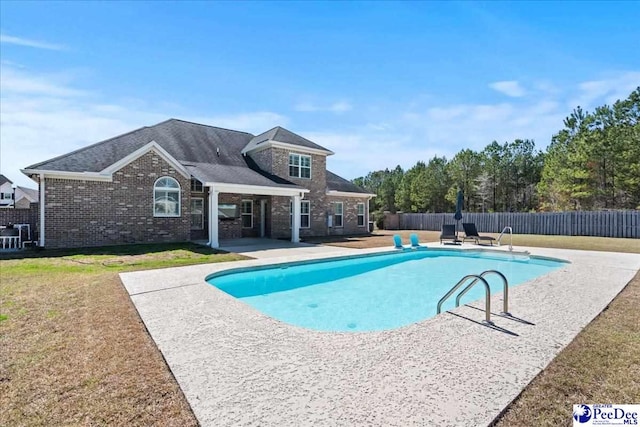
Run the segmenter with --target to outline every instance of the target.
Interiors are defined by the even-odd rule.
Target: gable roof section
[[[39,195],[39,191],[38,190],[20,186],[17,186],[16,189],[21,191],[27,199],[31,202],[38,202]]]
[[[0,174],[0,185],[2,185],[6,183],[13,184],[13,182],[6,177],[4,175]]]
[[[303,189],[292,183],[265,173],[259,169],[248,156],[242,156],[241,151],[254,136],[248,133],[236,131],[174,119],[171,119],[153,126],[140,128],[131,132],[88,146],[62,156],[27,167],[24,172],[51,171],[70,172],[79,174],[79,178],[86,174],[88,179],[102,172],[113,172],[113,167],[120,168],[140,154],[151,144],[171,163],[179,162],[175,165],[203,182],[218,182],[259,186],[282,187],[296,189]]]
[[[333,152],[313,142],[282,127],[278,126],[252,138],[247,145],[243,148],[242,153],[245,153],[259,149],[266,148],[270,146],[280,146],[290,148],[298,148],[302,151],[309,151],[327,155],[335,154]]]
[[[252,138],[251,134],[187,122],[175,119],[171,119],[149,127],[143,127],[116,137],[108,139],[61,156],[25,168],[29,169],[74,172],[99,172],[114,164],[152,141],[154,141],[176,160],[182,163],[187,162],[211,162],[215,164],[235,164],[240,165],[245,162],[239,152],[244,145]],[[217,156],[217,149],[221,151]]]
[[[327,188],[327,194],[336,193],[355,193],[359,194],[363,196],[375,196],[364,189],[345,179],[327,170],[326,172]]]

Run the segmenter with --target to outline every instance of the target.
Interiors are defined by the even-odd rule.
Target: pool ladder
[[[441,309],[443,302],[447,300],[452,294],[471,279],[474,279],[456,295],[456,307],[459,307],[461,297],[463,296],[478,282],[482,283],[485,289],[485,323],[493,323],[490,318],[490,295],[491,297],[490,287],[487,281],[484,277],[489,274],[496,274],[501,277],[503,284],[503,314],[509,314],[508,309],[508,280],[502,273],[496,270],[487,270],[478,275],[474,274],[465,276],[444,295],[439,301],[437,307],[437,314],[441,314]]]
[[[511,227],[508,226],[503,229],[497,240],[499,246],[501,246],[501,239],[507,230],[510,236],[509,251],[511,251],[513,250],[512,239],[513,235],[512,231],[512,227]]]

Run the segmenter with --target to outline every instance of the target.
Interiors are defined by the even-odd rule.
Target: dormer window
[[[291,153],[289,155],[289,176],[297,178],[311,178],[311,156]]]

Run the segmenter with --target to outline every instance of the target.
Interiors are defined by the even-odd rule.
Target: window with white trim
[[[241,208],[242,224],[242,228],[253,228],[253,200],[242,200]]]
[[[191,198],[191,230],[200,230],[204,229],[204,198]]]
[[[357,206],[357,226],[361,227],[365,226],[365,204],[363,203],[358,203]]]
[[[300,219],[300,228],[310,228],[310,201],[306,200],[301,200]],[[293,222],[293,202],[290,202],[290,227],[292,227]]]
[[[334,218],[333,223],[334,227],[343,227],[343,202],[334,202]]]
[[[180,186],[177,180],[171,177],[161,177],[154,183],[154,217],[179,217],[181,210]]]
[[[289,177],[306,178],[311,179],[311,156],[291,153],[289,155]]]

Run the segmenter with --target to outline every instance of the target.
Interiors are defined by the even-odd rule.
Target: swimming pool
[[[512,287],[550,272],[566,264],[562,261],[491,251],[420,249],[334,259],[231,270],[213,274],[206,278],[207,282],[269,316],[290,324],[321,331],[372,331],[398,328],[434,316],[438,301],[459,279],[468,274],[478,274],[486,270],[498,270],[504,274]],[[462,304],[484,297],[483,286],[476,286],[462,298]],[[496,276],[490,275],[486,277],[493,293],[502,292],[502,280]],[[444,311],[455,306],[455,298],[451,298],[443,306]]]

